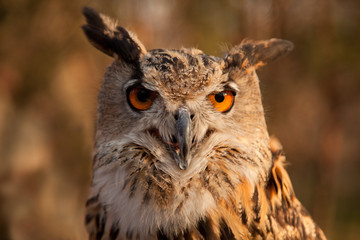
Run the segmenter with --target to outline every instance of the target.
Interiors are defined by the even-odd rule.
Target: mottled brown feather
[[[90,239],[264,239],[326,239],[322,231],[315,223],[296,197],[289,176],[284,168],[285,156],[278,140],[269,137],[264,116],[258,79],[255,70],[289,52],[293,46],[289,41],[277,39],[258,41],[247,40],[231,49],[223,59],[208,55],[197,49],[182,49],[178,50],[158,49],[147,51],[135,35],[120,26],[109,18],[89,8],[83,8],[87,23],[83,28],[90,42],[97,48],[114,58],[114,62],[107,69],[99,95],[91,193],[86,205],[85,223]],[[186,168],[181,168],[176,159],[184,148],[180,148],[178,109],[186,109],[190,141],[186,143],[189,150]],[[151,91],[156,96],[148,109],[139,111],[130,106],[127,95],[133,87],[139,87],[145,91]],[[228,112],[218,112],[209,99],[209,95],[226,92],[232,94],[234,100]]]

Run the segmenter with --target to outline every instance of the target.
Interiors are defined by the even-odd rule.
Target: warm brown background
[[[95,1],[49,0],[0,0],[0,188],[0,239],[85,239],[86,233],[83,225],[84,205],[90,180],[91,152],[93,141],[97,93],[105,67],[112,60],[94,49],[86,40],[80,28],[84,21],[81,15],[81,6],[88,5],[119,19],[121,24],[137,33],[148,48],[161,48],[197,47],[208,53],[221,56],[222,49],[240,42],[244,38],[261,39],[280,37],[294,41],[296,48],[290,55],[266,67],[259,72],[270,132],[278,136],[283,143],[290,163],[288,167],[297,195],[311,213],[330,239],[360,239],[360,21],[360,0],[185,0],[134,0],[130,1],[100,0]]]

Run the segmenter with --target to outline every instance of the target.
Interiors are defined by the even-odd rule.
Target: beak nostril
[[[175,114],[174,117],[175,120],[178,120],[179,119],[179,115],[177,114]],[[194,116],[194,114],[191,114],[190,117],[191,120],[193,120]]]

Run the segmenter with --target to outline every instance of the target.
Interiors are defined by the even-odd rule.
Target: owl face
[[[159,49],[147,51],[140,41],[132,33],[117,25],[107,17],[100,15],[91,9],[84,9],[88,24],[82,27],[93,46],[116,59],[105,74],[99,98],[96,145],[102,147],[116,142],[119,146],[137,146],[156,159],[157,168],[180,175],[186,172],[193,172],[206,165],[207,159],[221,146],[233,147],[245,151],[250,151],[260,145],[259,140],[268,141],[268,137],[261,100],[261,96],[255,69],[277,58],[290,50],[293,46],[288,41],[276,39],[255,42],[246,41],[230,50],[224,58],[209,56],[196,49],[167,50]],[[101,157],[94,165],[102,165]]]
[[[141,135],[146,135],[156,142],[161,145],[166,157],[183,170],[187,169],[191,161],[201,149],[202,144],[215,133],[219,133],[231,116],[238,89],[236,82],[228,80],[227,74],[222,71],[220,60],[197,51],[184,49],[179,51],[171,50],[152,50],[143,56],[140,66],[140,73],[136,79],[132,79],[124,83],[123,90],[126,96],[126,114],[133,116],[137,123],[134,123],[133,134],[137,135],[137,139],[142,139]],[[152,153],[157,149],[151,149]]]

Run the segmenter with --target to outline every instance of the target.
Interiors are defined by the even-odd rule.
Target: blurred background
[[[81,12],[82,6],[87,5],[118,19],[122,25],[137,33],[147,48],[164,48],[197,47],[210,54],[222,56],[225,48],[241,42],[245,38],[255,39],[284,38],[294,42],[295,48],[291,54],[259,71],[264,104],[270,133],[276,135],[283,143],[289,163],[288,168],[297,195],[330,239],[360,239],[360,57],[360,1],[354,0],[133,0],[82,0],[78,1],[64,0],[0,0],[0,235],[0,239],[83,239],[87,237],[84,225],[84,205],[89,189],[97,94],[104,71],[111,59],[93,48],[86,40],[80,27],[84,22]]]

